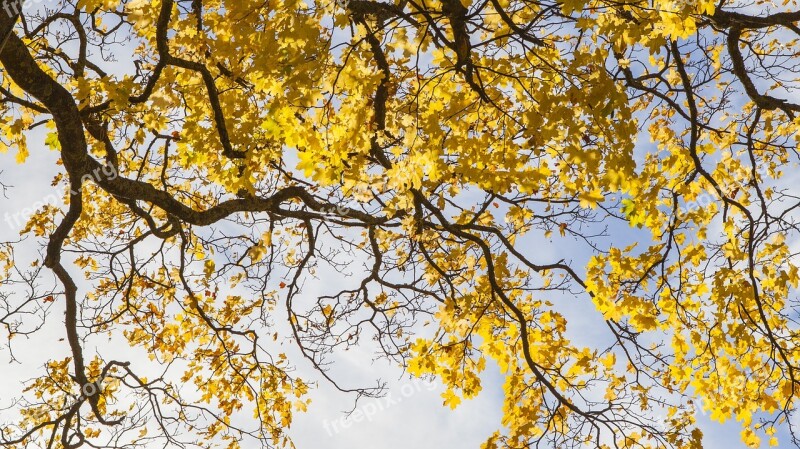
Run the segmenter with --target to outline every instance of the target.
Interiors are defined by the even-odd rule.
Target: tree
[[[272,341],[291,340],[330,383],[357,396],[381,394],[380,385],[351,387],[330,373],[327,364],[338,350],[375,341],[381,353],[416,375],[437,377],[446,387],[445,404],[452,406],[480,392],[480,374],[489,362],[499,365],[505,376],[504,426],[483,447],[702,447],[702,433],[695,424],[695,402],[721,421],[737,418],[746,445],[775,444],[779,428],[797,446],[792,420],[800,388],[796,241],[798,197],[790,182],[797,159],[800,103],[795,101],[800,11],[796,2],[653,1],[401,0],[394,1],[67,0],[34,12],[11,0],[0,14],[2,139],[24,165],[31,129],[47,126],[46,145],[60,153],[60,173],[52,182],[65,188],[64,207],[46,205],[30,218],[22,233],[43,246],[42,262],[27,269],[14,262],[21,243],[12,238],[2,246],[2,320],[12,350],[16,336],[38,332],[52,307],[61,307],[70,357],[52,360],[27,387],[19,421],[0,429],[1,447],[127,447],[291,444],[283,431],[308,402],[310,381],[292,376],[293,363]],[[569,300],[601,318],[607,337],[590,346],[574,344],[566,317]],[[322,269],[353,275],[318,299],[302,294],[303,284]],[[98,342],[110,339],[147,352],[160,371],[131,363]],[[592,257],[544,260],[534,247],[547,243],[579,247]],[[185,395],[180,384],[195,384],[196,395]]]

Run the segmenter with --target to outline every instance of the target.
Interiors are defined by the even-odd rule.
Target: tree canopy
[[[0,318],[8,353],[52,320],[60,324],[70,356],[51,359],[20,392],[18,421],[0,426],[1,448],[281,447],[291,444],[286,429],[313,397],[314,379],[296,377],[292,366],[310,362],[323,380],[357,397],[381,395],[380,385],[351,385],[329,369],[339,350],[369,344],[413,375],[432,377],[444,384],[443,404],[453,407],[479,393],[486,364],[498,365],[505,379],[502,429],[486,437],[485,449],[530,447],[701,448],[704,443],[694,415],[699,407],[717,421],[738,420],[746,446],[797,444],[793,422],[800,393],[800,331],[796,248],[800,194],[794,187],[799,138],[800,6],[795,2],[703,0],[63,0],[28,10],[18,1],[4,1],[0,17],[0,145],[17,153],[18,170],[35,173],[28,147],[60,154],[54,185],[64,189],[63,203],[43,205],[0,248]],[[599,318],[593,345],[573,338],[585,331],[570,324],[576,312]],[[304,294],[304,286],[326,269],[343,275],[321,295]],[[31,267],[17,262],[22,244],[40,246],[42,255]],[[134,349],[149,353],[152,365],[132,364],[125,355]],[[304,358],[288,357],[279,343],[289,341]]]

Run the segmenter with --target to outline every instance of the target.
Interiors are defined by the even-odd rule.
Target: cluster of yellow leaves
[[[565,401],[577,398],[595,383],[610,403],[633,398],[643,414],[650,411],[651,386],[635,382],[632,362],[619,353],[574,345],[567,337],[567,321],[558,306],[540,297],[558,275],[521,268],[500,250],[488,261],[477,245],[452,243],[440,228],[420,231],[415,217],[417,192],[457,225],[471,224],[506,230],[511,244],[540,227],[546,240],[558,229],[562,239],[570,229],[568,223],[543,223],[562,204],[574,205],[578,214],[600,213],[619,198],[624,219],[652,240],[643,251],[635,245],[613,246],[591,258],[584,276],[593,307],[610,326],[621,323],[637,335],[666,335],[671,348],[652,349],[653,357],[668,361],[644,369],[671,392],[702,398],[715,420],[734,417],[743,423],[743,442],[760,445],[760,433],[771,438],[775,432],[752,423],[759,413],[779,410],[794,398],[794,388],[780,370],[769,369],[776,345],[792,365],[800,356],[794,346],[781,348],[763,326],[786,339],[797,339],[783,313],[800,280],[789,245],[779,232],[761,236],[752,248],[748,242],[756,236],[733,201],[746,208],[763,196],[771,199],[775,191],[752,189],[753,181],[779,179],[787,154],[763,144],[798,135],[798,121],[781,120],[776,112],[763,111],[756,164],[763,169],[752,181],[752,164],[736,137],[745,134],[741,126],[754,112],[751,104],[722,120],[721,132],[699,130],[691,150],[686,146],[687,132],[671,107],[645,95],[633,99],[611,69],[632,69],[632,58],[642,59],[636,69],[657,74],[676,86],[683,78],[661,51],[670,42],[684,42],[715,12],[715,1],[657,0],[622,4],[605,0],[565,0],[558,3],[561,13],[575,19],[574,26],[543,26],[547,41],[531,50],[512,40],[513,31],[498,13],[478,12],[470,56],[475,67],[490,68],[482,74],[482,93],[466,80],[457,52],[440,44],[441,37],[403,25],[382,28],[375,18],[355,22],[340,2],[203,0],[203,27],[195,16],[176,7],[170,18],[169,53],[209,70],[224,118],[209,102],[209,87],[199,71],[165,67],[147,101],[132,104],[130,97],[140,94],[142,84],[132,74],[99,77],[89,71],[66,79],[65,85],[82,108],[107,102],[108,133],[117,148],[120,174],[153,183],[199,210],[224,199],[271,191],[291,182],[285,172],[294,172],[312,185],[313,191],[330,189],[355,202],[372,203],[378,216],[405,215],[399,227],[374,231],[381,251],[393,252],[402,261],[412,250],[404,245],[423,244],[436,249],[412,262],[424,266],[423,280],[432,288],[444,282],[442,273],[457,273],[447,280],[451,293],[435,316],[437,333],[409,344],[409,372],[439,377],[445,383],[444,404],[453,407],[482,391],[480,376],[489,362],[497,364],[505,377],[504,437],[512,447],[524,445],[547,433],[570,437],[584,444],[587,435],[569,430],[580,414],[563,403],[554,409],[550,396],[560,391]],[[145,348],[157,363],[186,359],[183,382],[194,382],[201,401],[214,404],[225,418],[206,429],[205,437],[224,436],[231,416],[246,405],[281,440],[295,409],[304,409],[307,385],[287,375],[290,368],[283,353],[264,364],[242,347],[254,343],[252,334],[235,334],[229,330],[269,308],[262,299],[210,291],[222,269],[188,229],[192,261],[198,264],[197,292],[185,292],[177,267],[138,273],[114,324],[124,327],[129,344]],[[148,230],[127,206],[89,182],[83,187],[88,200],[67,243],[142,237]],[[103,12],[123,13],[132,29],[136,58],[143,71],[151,71],[158,59],[156,22],[162,2],[135,0],[82,0],[76,4],[82,11],[94,13],[97,27],[104,28]],[[1,149],[17,148],[17,161],[24,162],[28,153],[25,133],[35,122],[34,113],[22,108],[20,113],[2,106]],[[699,434],[684,407],[667,406],[673,431],[666,436],[672,445],[697,448]],[[74,261],[96,283],[88,301],[115,294],[116,280],[100,272],[98,257],[83,254]],[[470,206],[451,213],[450,206],[478,193],[525,199],[478,211]],[[53,362],[49,379],[37,380],[33,388],[41,396],[56,395],[58,384],[69,384],[67,362]],[[542,5],[501,0],[517,23],[532,23],[547,13]],[[57,206],[37,212],[22,232],[46,237],[55,228]],[[244,254],[254,266],[273,252],[273,231],[256,236]],[[652,444],[649,436],[633,430],[618,441],[620,447]],[[367,39],[374,33],[384,47],[388,76]],[[641,157],[633,150],[646,130],[654,149]],[[721,71],[723,46],[708,47],[712,67]],[[236,160],[224,155],[219,128],[225,126]],[[103,143],[88,137],[92,156],[107,157]],[[531,365],[540,367],[552,384],[549,393],[536,392],[544,384]],[[274,239],[284,244],[304,234],[300,226]],[[381,86],[388,92],[379,119],[375,91]],[[287,249],[284,262],[293,267],[300,258],[298,249]],[[497,296],[497,289],[519,310],[523,324]],[[170,218],[157,207],[147,211],[158,224]],[[45,144],[53,150],[61,149],[55,133],[48,134]],[[327,325],[336,319],[330,304],[321,308]],[[4,78],[2,87],[17,96],[25,96]],[[715,183],[698,174],[697,157]],[[445,4],[433,0],[427,7],[444,11]],[[46,43],[36,40],[27,43],[34,52]],[[98,360],[90,363],[90,376],[97,376]],[[674,88],[664,95],[681,103]],[[384,152],[386,162],[376,159],[375,147]],[[375,304],[389,303],[388,295],[377,297]],[[485,445],[498,447],[499,433]]]

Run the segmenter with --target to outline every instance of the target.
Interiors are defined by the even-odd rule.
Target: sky
[[[501,425],[503,395],[502,378],[497,368],[491,365],[483,374],[483,390],[477,398],[463,403],[454,411],[442,405],[442,385],[411,378],[398,367],[382,359],[375,359],[375,348],[365,345],[336,356],[335,374],[337,379],[350,386],[370,386],[377,378],[388,382],[387,396],[379,399],[363,399],[354,405],[354,395],[339,392],[324,380],[302,359],[295,357],[298,376],[317,381],[308,411],[296,414],[290,434],[298,448],[318,448],[335,449],[377,447],[384,449],[436,449],[452,447],[477,448]],[[43,203],[52,203],[62,195],[49,184],[56,171],[57,154],[45,147],[43,130],[35,130],[30,135],[31,156],[23,167],[16,165],[14,150],[0,154],[0,182],[10,186],[0,201],[0,241],[17,239],[25,215]],[[26,380],[41,373],[44,361],[68,355],[68,349],[59,320],[60,312],[56,303],[44,328],[29,338],[14,342],[16,362],[11,362],[6,350],[0,352],[0,423],[13,412],[5,410],[20,393]],[[605,337],[595,315],[588,311],[589,297],[565,298],[566,309],[574,339],[588,341]],[[706,414],[698,413],[707,449],[731,449],[744,447],[739,438],[739,425],[733,422],[723,425],[711,422]],[[540,260],[557,260],[564,257],[574,261],[586,260],[590,255],[583,246],[571,240],[556,238],[556,242],[529,240],[529,249],[535,248]],[[324,273],[306,284],[304,295],[314,296],[316,292],[327,291],[342,280],[333,273]],[[29,262],[40,257],[40,242],[32,240],[23,243],[21,259]],[[116,347],[117,356],[136,360],[145,358],[143,354]],[[631,229],[612,228],[612,235],[632,237]],[[348,416],[345,412],[354,408],[355,412]],[[28,7],[37,7],[39,1]]]
[[[318,382],[310,395],[312,401],[306,413],[296,413],[289,434],[299,449],[323,447],[330,449],[378,447],[385,449],[439,449],[443,447],[477,448],[496,430],[501,428],[503,393],[503,379],[497,368],[490,364],[482,376],[482,391],[477,398],[463,402],[454,411],[445,406],[440,395],[443,390],[439,383],[413,378],[388,361],[375,357],[375,347],[366,344],[336,356],[334,370],[336,381],[345,386],[372,386],[378,378],[387,382],[387,396],[377,399],[361,399],[356,405],[354,395],[339,392],[322,378],[301,357],[295,357],[298,376]],[[4,198],[0,196],[0,241],[15,239],[21,227],[12,221],[13,227],[5,218],[34,207],[37,202],[48,202],[60,191],[49,186],[55,172],[57,154],[43,146],[43,133],[33,132],[30,137],[31,157],[23,167],[15,163],[13,150],[0,155],[0,181],[9,186]],[[14,341],[14,352],[18,362],[10,364],[7,352],[0,353],[0,409],[6,408],[21,391],[25,380],[40,374],[45,360],[68,356],[67,343],[63,340],[63,327],[57,318],[61,312],[55,304],[45,328],[27,340]],[[578,343],[608,337],[588,306],[588,297],[564,297],[572,338]],[[728,449],[744,447],[739,440],[739,428],[735,422],[724,425],[713,423],[702,413],[698,413],[708,449]],[[543,260],[555,259],[557,254],[577,260],[590,256],[577,242],[565,238],[555,242],[530,242],[530,248],[537,247],[537,256]],[[304,288],[303,297],[314,297],[343,282],[336,274],[322,271],[317,279],[309,281]],[[116,357],[146,363],[145,355],[132,350],[115,348]],[[28,241],[21,258],[28,261],[38,258],[38,242]],[[0,420],[10,412],[0,412]]]

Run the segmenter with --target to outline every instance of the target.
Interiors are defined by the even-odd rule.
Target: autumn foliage
[[[0,247],[0,321],[9,351],[52,321],[61,326],[69,357],[54,358],[20,389],[19,420],[0,425],[0,448],[286,447],[293,414],[305,410],[319,380],[362,397],[382,394],[379,386],[350,384],[330,373],[328,363],[347,347],[370,345],[413,375],[434,378],[445,386],[444,404],[452,407],[481,393],[481,373],[496,364],[504,376],[503,426],[482,447],[703,448],[696,413],[704,410],[715,421],[737,420],[747,447],[796,444],[793,421],[800,392],[800,331],[796,247],[800,198],[793,182],[798,160],[800,8],[796,1],[530,0],[68,0],[0,17],[0,145],[15,152],[19,170],[37,172],[26,159],[47,147],[61,155],[53,185],[66,188],[62,204],[45,206]],[[39,246],[42,255],[32,268],[16,264],[22,244]],[[320,296],[303,290],[322,273],[341,273]],[[299,378],[291,368],[304,362],[317,368],[317,378]],[[573,325],[575,317],[594,320],[591,330]],[[289,357],[281,343],[290,343],[299,357]]]

